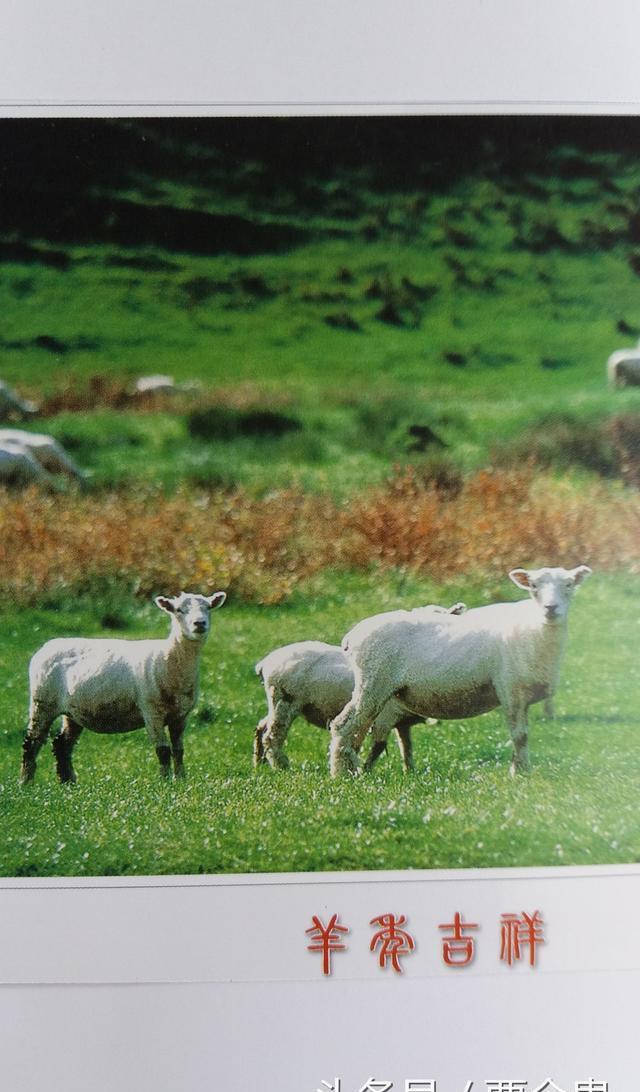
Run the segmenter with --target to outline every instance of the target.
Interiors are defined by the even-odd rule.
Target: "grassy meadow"
[[[614,863],[640,860],[637,633],[640,622],[640,388],[607,389],[604,362],[613,349],[635,345],[640,334],[640,127],[636,121],[507,119],[340,119],[137,122],[2,122],[7,151],[0,177],[0,300],[3,315],[0,378],[40,404],[40,414],[25,427],[52,434],[90,474],[84,487],[60,481],[57,491],[0,489],[0,797],[3,875],[82,875]],[[289,736],[290,771],[252,770],[252,736],[265,702],[252,664],[277,645],[312,637],[337,642],[354,621],[384,609],[463,599],[469,606],[519,596],[505,574],[514,566],[591,564],[595,573],[575,598],[555,722],[531,710],[531,775],[510,780],[508,733],[500,713],[414,730],[417,772],[403,777],[394,742],[370,776],[332,783],[326,769],[327,734],[298,721]],[[27,709],[27,660],[44,641],[59,634],[161,636],[167,624],[150,599],[182,589],[230,592],[204,653],[200,701],[186,730],[186,782],[160,784],[155,756],[143,733],[107,738],[84,732],[76,749],[77,786],[58,786],[49,749],[42,750],[35,784],[21,790],[16,781]],[[135,377],[163,372],[195,388],[169,396],[134,397]]]

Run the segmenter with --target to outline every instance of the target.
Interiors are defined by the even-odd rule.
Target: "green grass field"
[[[336,641],[353,620],[381,607],[457,598],[458,589],[351,576],[321,582],[283,608],[225,607],[216,617],[203,662],[201,698],[186,734],[186,781],[161,783],[154,754],[143,733],[107,738],[84,733],[76,748],[77,786],[58,786],[49,747],[41,753],[36,782],[26,789],[18,786],[20,744],[27,697],[25,670],[29,654],[48,636],[69,632],[98,633],[99,628],[87,609],[30,612],[8,622],[10,639],[1,653],[3,729],[0,742],[3,824],[2,872],[9,875],[178,873],[401,868],[441,868],[632,862],[640,859],[640,821],[636,799],[640,765],[639,669],[636,654],[640,591],[625,578],[594,575],[573,603],[568,648],[554,722],[544,719],[540,705],[531,709],[531,774],[511,779],[509,734],[498,711],[472,720],[414,729],[417,773],[403,776],[394,741],[371,775],[333,783],[327,774],[327,733],[298,721],[289,736],[290,771],[252,770],[252,732],[263,711],[262,689],[251,665],[279,640],[321,636]],[[126,636],[162,633],[163,619],[151,606],[134,618]],[[481,590],[464,589],[469,604],[483,602]]]
[[[607,389],[604,365],[609,354],[640,337],[640,164],[635,119],[620,120],[619,138],[594,119],[588,140],[582,123],[486,122],[486,140],[460,122],[425,122],[415,131],[361,122],[354,142],[346,123],[282,123],[276,141],[257,123],[106,122],[9,124],[0,193],[7,216],[0,234],[1,379],[50,408],[27,427],[52,433],[90,474],[86,488],[91,502],[152,501],[162,525],[164,503],[176,492],[202,511],[208,497],[229,497],[230,527],[242,522],[241,506],[276,498],[282,512],[291,486],[314,499],[360,500],[409,464],[422,488],[454,492],[471,472],[491,466],[544,468],[578,504],[596,481],[610,499],[637,497],[640,486],[640,388]],[[411,558],[401,570],[377,565],[374,548],[356,570],[324,570],[269,597],[258,580],[217,614],[203,661],[201,701],[187,728],[185,783],[162,784],[144,733],[112,738],[83,735],[76,750],[77,787],[57,785],[50,750],[43,751],[35,784],[18,788],[21,738],[26,719],[28,658],[47,638],[65,634],[161,635],[165,622],[112,557],[98,576],[45,587],[38,607],[29,596],[0,605],[0,802],[3,836],[0,870],[5,875],[79,875],[629,863],[640,859],[637,635],[640,601],[637,563],[595,572],[575,601],[555,723],[532,711],[530,776],[509,779],[509,736],[500,714],[415,730],[417,773],[404,778],[394,743],[370,776],[331,783],[326,769],[327,734],[298,722],[289,736],[290,773],[251,769],[252,736],[264,702],[252,665],[271,648],[300,638],[339,640],[352,622],[386,608],[464,599],[470,606],[517,594],[500,568],[478,562],[467,579],[445,586]],[[126,394],[137,375],[163,373],[202,384],[192,395],[136,409]],[[280,436],[249,426],[256,409],[290,420]],[[590,563],[560,527],[564,556],[537,559],[550,564]],[[181,584],[196,591],[198,568],[184,562]],[[279,575],[297,563],[283,545]],[[37,558],[38,546],[25,522],[23,541]],[[261,565],[261,542],[242,544]],[[114,533],[136,538],[136,519]],[[416,446],[415,426],[434,435]],[[410,503],[394,519],[414,518]],[[44,535],[49,560],[57,545]],[[514,555],[513,566],[535,561]]]

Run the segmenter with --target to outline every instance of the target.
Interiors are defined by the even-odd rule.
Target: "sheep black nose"
[[[551,619],[556,617],[558,613],[558,607],[554,605],[545,606],[545,610],[547,618]]]
[[[206,623],[203,621],[196,621],[194,624],[194,630],[197,632],[202,633],[206,631]]]

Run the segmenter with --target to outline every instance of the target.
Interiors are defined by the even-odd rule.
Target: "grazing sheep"
[[[172,376],[157,374],[156,375],[142,376],[137,379],[134,386],[134,393],[138,396],[161,394],[173,395],[179,393],[193,393],[201,389],[200,383],[196,381],[177,383]]]
[[[367,732],[389,700],[394,699],[415,716],[454,719],[470,717],[501,707],[507,720],[513,744],[512,772],[528,768],[528,709],[531,704],[554,696],[567,632],[567,613],[573,591],[592,571],[583,564],[569,571],[563,568],[515,569],[509,575],[514,584],[530,592],[530,599],[475,608],[460,617],[405,611],[388,612],[366,619],[349,632],[342,643],[351,660],[356,682],[352,699],[331,724],[330,766],[332,775],[357,770],[359,749]]]
[[[290,763],[283,749],[290,726],[298,716],[303,716],[308,722],[325,729],[350,700],[354,685],[354,677],[348,656],[340,647],[316,641],[303,641],[284,646],[271,652],[256,665],[256,672],[263,680],[269,713],[257,725],[254,741],[254,765],[267,762],[274,768],[286,768]],[[389,734],[395,729],[404,769],[408,771],[413,768],[410,726],[425,719],[411,714],[396,701],[390,700],[379,713],[372,728],[373,744],[364,768],[368,771],[385,750]],[[420,609],[425,613],[448,613],[445,607],[429,606]],[[459,602],[449,609],[449,613],[460,614],[467,608]]]
[[[176,778],[183,774],[183,734],[187,717],[197,701],[200,655],[210,627],[210,611],[223,606],[227,594],[219,590],[210,596],[183,592],[175,598],[160,596],[155,599],[157,606],[171,616],[170,636],[163,640],[64,638],[48,641],[32,658],[29,669],[30,689],[29,722],[23,745],[21,779],[23,783],[31,781],[35,773],[37,756],[55,719],[62,714],[62,729],[52,742],[60,782],[75,782],[72,760],[73,748],[83,728],[99,733],[122,733],[145,727],[157,754],[162,775],[168,778],[172,756]],[[170,746],[164,728],[169,730]]]
[[[607,373],[609,384],[614,387],[621,387],[640,384],[640,348],[618,350],[612,353],[607,360]]]
[[[10,446],[27,449],[44,470],[52,474],[64,474],[76,480],[84,481],[87,476],[70,458],[59,443],[51,435],[35,433],[24,430],[9,428],[0,428],[0,444],[4,448]]]
[[[16,442],[6,442],[0,441],[0,485],[13,485],[26,486],[37,483],[51,489],[56,489],[55,480],[41,465],[28,448]]]
[[[38,408],[35,403],[23,399],[11,388],[7,385],[4,381],[0,380],[0,420],[6,420],[12,417],[29,417],[36,413]]]

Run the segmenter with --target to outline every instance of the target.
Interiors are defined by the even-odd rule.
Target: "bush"
[[[629,412],[612,417],[606,426],[606,433],[615,455],[619,475],[628,484],[640,489],[640,413]]]
[[[281,412],[267,409],[252,409],[240,410],[225,406],[213,406],[191,412],[187,419],[187,427],[191,436],[206,440],[221,440],[230,441],[240,436],[269,437],[277,437],[302,429],[302,424],[298,418]]]
[[[275,491],[260,501],[237,489],[226,493],[182,490],[169,499],[154,491],[134,491],[104,496],[42,494],[36,487],[15,495],[0,490],[0,593],[13,607],[65,603],[82,595],[91,601],[98,625],[122,627],[129,617],[128,601],[186,587],[224,587],[239,599],[273,604],[288,599],[301,582],[326,569],[404,568],[427,573],[433,581],[496,577],[520,562],[547,564],[549,558],[579,557],[600,568],[638,567],[640,503],[635,490],[622,494],[601,483],[584,484],[580,492],[530,470],[482,471],[465,479],[440,457],[399,471],[387,484],[338,504],[326,495],[309,496],[298,490]]]
[[[580,419],[569,414],[544,415],[517,438],[494,448],[493,461],[500,466],[524,464],[530,461],[543,468],[567,469],[577,467],[596,473],[603,477],[614,477],[618,475],[620,466],[613,442],[602,422]]]

